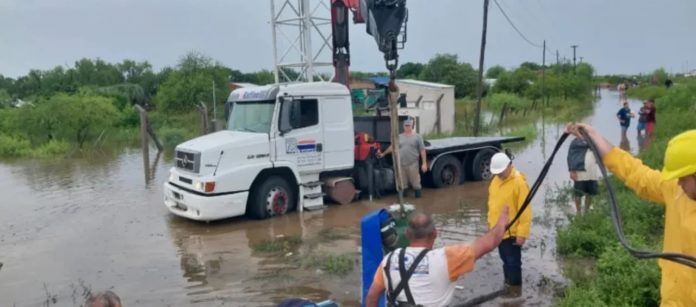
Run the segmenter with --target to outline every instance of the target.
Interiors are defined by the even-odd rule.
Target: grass
[[[355,253],[333,254],[312,253],[301,261],[303,268],[317,268],[331,275],[344,276],[353,271],[357,260]]]
[[[282,237],[271,240],[263,241],[251,247],[256,252],[271,254],[282,255],[292,252],[296,251],[303,242],[302,238],[299,236],[289,236],[285,237]]]
[[[558,231],[557,240],[557,249],[559,254],[572,262],[563,268],[571,284],[559,299],[558,306],[659,306],[660,272],[655,260],[637,260],[620,246],[614,234],[613,226],[607,217],[609,213],[606,195],[602,194],[593,202],[594,206],[589,213],[575,218],[565,227]],[[668,90],[654,86],[632,89],[629,94],[643,99],[655,98],[657,107],[657,127],[650,146],[638,156],[644,163],[654,169],[661,169],[667,143],[675,135],[688,129],[696,129],[696,113],[693,108],[696,97],[696,79],[681,80],[679,84]],[[637,248],[660,251],[664,226],[664,207],[640,198],[614,177],[611,181],[617,194],[625,234],[631,245]],[[588,265],[597,269],[588,273],[583,271]],[[582,259],[581,264],[573,264],[578,258]]]

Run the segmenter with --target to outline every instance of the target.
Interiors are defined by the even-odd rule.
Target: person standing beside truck
[[[408,187],[409,183],[413,190],[416,198],[420,198],[422,194],[422,187],[421,183],[420,172],[426,173],[428,169],[427,164],[426,152],[423,138],[418,134],[413,131],[414,120],[411,116],[403,123],[404,132],[399,135],[399,145],[400,163],[403,174],[400,179],[403,187]],[[383,152],[378,152],[377,155],[380,158],[394,151],[391,145]]]

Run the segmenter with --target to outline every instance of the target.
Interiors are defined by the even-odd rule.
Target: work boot
[[[522,286],[520,285],[515,286],[505,283],[503,293],[501,297],[504,298],[517,298],[521,297],[522,293]]]
[[[421,198],[422,194],[422,190],[420,189],[416,189],[414,193],[415,194],[415,198]]]

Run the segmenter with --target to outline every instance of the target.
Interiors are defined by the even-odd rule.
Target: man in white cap
[[[515,216],[520,209],[529,192],[529,188],[524,174],[513,167],[510,157],[506,153],[500,152],[493,155],[490,166],[491,173],[495,175],[489,186],[488,211],[488,221],[489,229],[493,228],[497,222],[504,208],[508,208],[508,213],[511,218]],[[514,286],[518,292],[522,283],[521,260],[521,247],[529,236],[532,217],[531,207],[528,207],[514,224],[506,232],[502,241],[498,247],[499,253],[503,263],[504,277],[506,287]]]
[[[416,198],[421,198],[421,187],[420,170],[424,173],[428,171],[426,153],[423,138],[418,134],[413,131],[414,122],[412,117],[408,117],[403,123],[404,131],[399,136],[399,147],[400,161],[402,172],[402,186],[407,187],[409,183],[413,190]],[[380,153],[378,151],[377,156],[381,158],[393,151],[391,144],[384,152]],[[421,161],[419,168],[419,156]]]

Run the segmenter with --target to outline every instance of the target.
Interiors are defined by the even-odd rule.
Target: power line
[[[543,48],[543,46],[534,43],[527,38],[516,26],[508,16],[501,6],[500,5],[497,0],[492,1],[494,2],[505,18],[508,22],[520,36],[521,37],[528,43],[532,46],[539,48]]]

